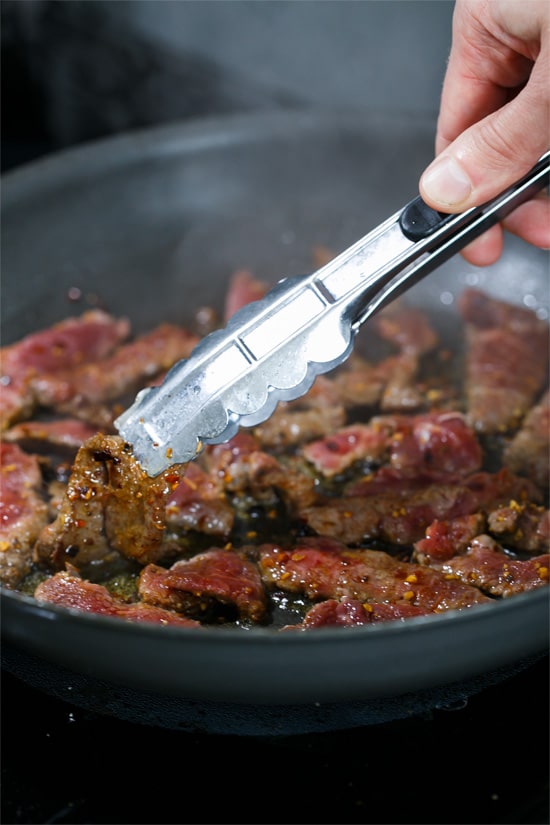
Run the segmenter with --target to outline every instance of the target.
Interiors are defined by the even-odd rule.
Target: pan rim
[[[422,628],[454,626],[467,624],[479,617],[492,617],[496,611],[507,614],[521,611],[524,605],[546,605],[550,610],[550,595],[544,586],[534,591],[522,593],[490,603],[477,604],[467,608],[447,611],[441,613],[410,617],[405,620],[386,621],[369,625],[346,627],[320,627],[311,632],[289,632],[271,627],[254,627],[249,629],[232,627],[222,629],[203,625],[199,628],[189,628],[169,625],[161,627],[152,622],[125,620],[121,618],[92,613],[74,608],[42,602],[31,596],[0,587],[0,608],[6,598],[27,613],[44,616],[48,621],[61,621],[67,619],[78,624],[99,623],[105,627],[120,629],[122,633],[139,634],[142,630],[145,635],[160,635],[172,639],[195,638],[218,641],[221,637],[229,644],[235,641],[249,645],[258,639],[269,640],[276,644],[305,644],[313,639],[325,642],[333,639],[341,641],[343,633],[351,632],[355,638],[367,639],[381,634],[389,636],[415,634]]]
[[[130,130],[113,135],[85,141],[75,146],[63,148],[9,170],[1,175],[2,187],[1,199],[4,208],[31,188],[33,195],[51,180],[58,186],[69,180],[73,183],[89,179],[96,169],[104,173],[113,168],[120,170],[121,166],[129,166],[148,157],[158,158],[160,146],[164,156],[204,150],[217,148],[245,140],[257,142],[259,137],[265,140],[277,135],[282,137],[286,134],[313,133],[322,125],[337,128],[338,121],[350,125],[382,128],[406,122],[435,134],[436,119],[423,114],[406,111],[390,111],[357,107],[317,106],[303,106],[219,115],[205,115],[188,120],[178,120],[163,124]]]

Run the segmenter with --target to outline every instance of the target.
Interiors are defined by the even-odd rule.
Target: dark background
[[[2,823],[292,823],[519,823],[548,823],[548,657],[544,657],[456,704],[354,729],[279,737],[206,734],[151,726],[99,713],[52,695],[5,668],[2,675]],[[385,107],[435,114],[449,46],[452,3],[447,0],[311,0],[307,2],[268,0],[171,0],[86,0],[3,0],[2,5],[2,172],[83,142],[158,123],[236,111],[309,105]]]

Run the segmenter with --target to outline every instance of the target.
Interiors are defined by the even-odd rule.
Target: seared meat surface
[[[0,579],[3,586],[33,595],[37,600],[128,620],[201,628],[205,626],[269,627],[286,631],[401,621],[438,612],[466,610],[548,585],[550,558],[549,463],[548,326],[533,313],[468,288],[461,296],[456,313],[463,324],[463,348],[452,352],[442,346],[427,314],[398,300],[374,317],[368,339],[378,339],[374,352],[357,350],[339,369],[319,377],[305,397],[281,404],[266,423],[239,432],[229,443],[206,446],[192,464],[175,466],[154,479],[143,472],[129,445],[114,432],[113,421],[139,387],[159,382],[175,362],[189,355],[200,336],[189,328],[162,324],[144,335],[132,337],[130,322],[93,309],[3,348],[0,528]],[[225,301],[224,317],[265,293],[266,285],[244,269],[234,275]]]

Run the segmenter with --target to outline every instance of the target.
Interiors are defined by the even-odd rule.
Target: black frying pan
[[[431,158],[435,123],[407,116],[356,112],[276,112],[169,126],[110,139],[38,162],[4,176],[2,191],[2,325],[4,345],[98,302],[115,314],[129,314],[137,332],[164,320],[186,322],[197,307],[210,303],[220,308],[231,272],[245,266],[267,281],[311,270],[315,245],[339,252],[416,195],[419,174]],[[541,590],[475,609],[366,627],[283,634],[270,629],[198,631],[140,625],[39,604],[9,591],[1,594],[5,664],[31,682],[95,708],[160,724],[229,732],[238,722],[241,732],[261,733],[316,730],[397,718],[477,690],[545,654],[549,644],[548,591]],[[440,333],[451,347],[456,329],[449,303],[467,285],[475,285],[502,299],[549,308],[548,255],[508,236],[503,257],[492,267],[477,270],[456,257],[413,289],[407,299],[437,313]],[[69,288],[78,286],[83,297],[78,308],[67,299]],[[66,693],[67,681],[75,688],[72,696]]]

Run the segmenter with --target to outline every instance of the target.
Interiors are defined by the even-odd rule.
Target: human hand
[[[524,175],[550,147],[550,0],[455,0],[452,46],[443,86],[435,146],[436,158],[424,172],[420,180],[420,194],[429,206],[439,211],[457,213],[488,201]],[[539,247],[550,248],[550,202],[545,192],[519,207],[499,225],[491,228],[462,251],[464,258],[475,265],[483,266],[495,262],[502,252],[503,236],[502,227]]]

